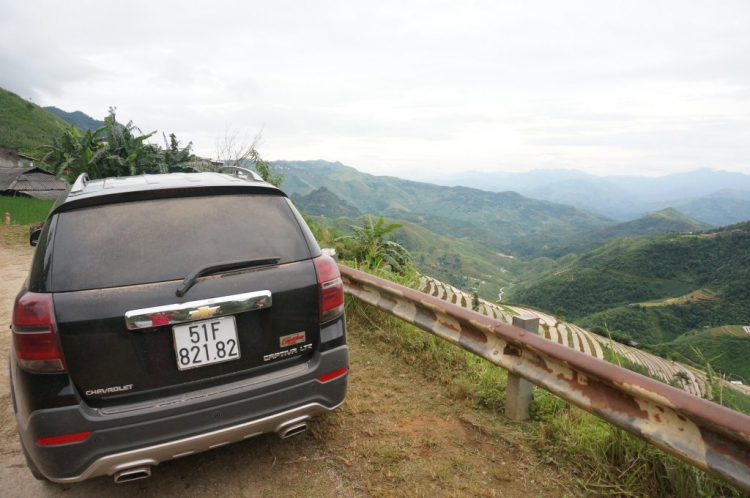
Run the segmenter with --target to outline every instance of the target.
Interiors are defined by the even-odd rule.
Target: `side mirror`
[[[29,240],[29,244],[32,246],[37,246],[42,230],[41,228],[37,228],[31,232]]]

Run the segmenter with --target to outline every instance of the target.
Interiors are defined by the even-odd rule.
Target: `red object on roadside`
[[[155,315],[151,317],[151,319],[152,325],[155,326],[166,325],[170,323],[170,317],[167,315]]]

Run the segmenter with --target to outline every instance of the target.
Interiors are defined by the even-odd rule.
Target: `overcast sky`
[[[663,174],[706,167],[750,173],[750,1],[669,1],[469,2],[307,2],[75,1],[0,0],[0,86],[42,105],[53,105],[68,111],[80,110],[100,120],[113,105],[120,121],[132,120],[144,131],[174,132],[203,156],[215,156],[215,140],[229,126],[252,135],[262,129],[265,143],[261,151],[268,159],[335,159],[368,173],[420,177],[458,170],[519,171],[542,168],[574,168],[597,174]]]

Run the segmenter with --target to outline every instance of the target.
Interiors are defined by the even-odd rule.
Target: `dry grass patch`
[[[23,245],[28,246],[30,233],[29,226],[19,225],[0,225],[0,245],[5,247]]]

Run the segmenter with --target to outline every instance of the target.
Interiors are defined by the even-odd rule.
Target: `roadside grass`
[[[55,201],[21,197],[12,197],[0,196],[0,217],[10,212],[12,225],[29,225],[44,221]]]
[[[313,419],[309,432],[326,447],[326,461],[356,490],[373,497],[450,496],[502,497],[527,495],[536,497],[569,498],[583,495],[580,487],[568,484],[567,476],[557,466],[541,465],[534,449],[524,443],[524,436],[491,412],[450,394],[441,383],[426,377],[410,366],[404,348],[396,348],[403,355],[395,356],[387,337],[373,337],[373,322],[351,308],[357,304],[350,302],[347,324],[351,366],[349,392],[346,403],[334,414]],[[329,496],[359,496],[332,489]],[[377,324],[385,316],[372,316]]]
[[[673,496],[684,497],[700,496],[713,497],[728,497],[741,496],[737,490],[584,411],[572,406],[542,389],[534,388],[533,422],[513,425],[521,439],[536,450],[541,465],[551,465],[570,473],[570,485],[581,486],[588,494],[596,496],[651,497]],[[412,371],[416,371],[429,380],[443,384],[450,398],[485,409],[497,417],[503,417],[507,372],[486,361],[362,302],[347,296],[347,316],[351,327],[369,331],[361,336],[363,343],[390,353]]]
[[[724,405],[746,414],[750,414],[750,397],[734,389],[723,389],[722,392],[723,401]]]

